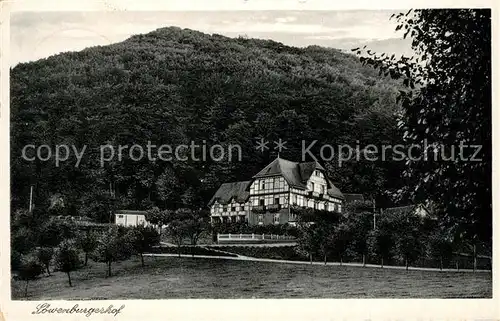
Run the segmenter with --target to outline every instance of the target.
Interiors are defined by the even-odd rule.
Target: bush
[[[37,257],[40,262],[46,269],[48,275],[50,276],[50,264],[53,258],[54,254],[54,249],[51,247],[41,247],[37,249],[36,254]]]
[[[29,282],[38,278],[43,271],[43,267],[35,256],[31,255],[22,256],[19,268],[17,272],[17,277],[22,280],[26,281],[25,292],[25,297],[27,297],[28,291],[28,286]]]
[[[17,271],[21,265],[21,260],[22,256],[21,253],[13,249],[11,249],[11,270],[13,271]]]
[[[33,230],[29,228],[25,227],[22,227],[11,230],[11,245],[12,249],[22,254],[26,254],[34,250],[36,245],[35,234]]]

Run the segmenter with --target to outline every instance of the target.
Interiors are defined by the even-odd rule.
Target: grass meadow
[[[24,281],[12,280],[12,299],[29,300],[74,299],[83,300],[116,299],[165,299],[210,298],[214,299],[247,298],[492,298],[492,273],[416,271],[340,266],[300,265],[280,263],[240,261],[212,259],[166,257],[146,257],[146,267],[141,267],[140,260],[136,258],[114,264],[112,277],[106,278],[106,264],[90,261],[88,266],[72,273],[73,287],[69,287],[66,274],[56,271],[50,276],[45,275],[29,284],[28,297],[24,298]]]

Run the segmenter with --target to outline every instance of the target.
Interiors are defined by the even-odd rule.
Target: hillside
[[[219,185],[227,181],[248,179],[277,155],[273,150],[261,153],[255,149],[255,138],[284,139],[288,148],[279,155],[295,161],[301,158],[301,141],[335,144],[396,144],[401,137],[396,128],[396,83],[380,76],[375,70],[361,65],[356,57],[336,50],[318,47],[294,48],[269,40],[232,38],[172,27],[159,29],[144,35],[137,35],[117,44],[89,48],[79,52],[64,53],[34,62],[20,64],[11,70],[11,145],[12,209],[28,206],[30,184],[35,184],[35,204],[40,208],[47,206],[49,197],[58,192],[65,198],[65,210],[106,221],[111,208],[147,208],[154,204],[163,207],[177,207],[183,204],[205,204]],[[188,143],[213,145],[241,144],[243,152],[242,162],[214,161],[151,161],[134,162],[127,156],[121,161],[108,162],[104,168],[99,167],[99,145],[146,145],[149,140],[154,145]],[[342,191],[374,194],[400,187],[400,163],[350,163],[338,168],[335,159],[325,165]],[[79,168],[75,168],[75,157],[56,168],[53,161],[27,162],[20,158],[22,148],[27,144],[74,144],[80,151],[83,144],[88,146]],[[109,196],[110,185],[117,198],[113,202]]]

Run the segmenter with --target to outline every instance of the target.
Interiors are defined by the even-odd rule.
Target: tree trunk
[[[72,288],[71,276],[70,278],[70,273],[68,270],[67,274],[70,288],[71,286]]]
[[[343,263],[343,259],[341,255],[340,260],[340,265],[341,267]]]
[[[109,261],[108,264],[108,275],[106,276],[111,277],[112,276],[111,267],[111,261]]]
[[[141,266],[144,267],[145,267],[143,253],[140,253],[141,259]]]
[[[179,259],[181,256],[181,247],[179,243],[178,245],[178,255]]]
[[[310,253],[310,263],[312,266],[313,258],[312,253]]]
[[[406,270],[407,272],[409,268],[408,259],[408,258],[405,258],[405,262]]]
[[[89,253],[85,252],[85,260],[84,265],[87,266],[88,260],[88,254]]]
[[[24,292],[24,296],[27,297],[28,293],[28,288],[29,280],[26,280],[25,290]]]
[[[477,259],[476,250],[476,246],[474,243],[473,248],[473,270],[475,273],[477,266]]]
[[[324,263],[326,266],[327,262],[327,256],[325,253],[324,258]]]
[[[456,268],[458,272],[459,270],[459,264],[457,260],[456,262]]]
[[[51,276],[49,266],[50,265],[46,265],[46,269],[49,276]]]
[[[443,260],[441,255],[440,257],[440,269],[442,272],[443,268]]]
[[[367,266],[366,265],[366,256],[364,253],[362,256],[363,263],[363,267]]]
[[[384,260],[385,259],[381,258],[381,268],[385,267],[384,266]]]

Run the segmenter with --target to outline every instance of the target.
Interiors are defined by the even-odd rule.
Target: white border
[[[386,1],[380,4],[369,0],[360,0],[338,3],[314,0],[246,0],[184,0],[180,1],[144,0],[72,1],[41,0],[33,1],[0,2],[1,39],[0,48],[0,129],[0,214],[0,256],[1,262],[0,291],[0,320],[25,320],[29,318],[36,318],[40,320],[65,320],[88,319],[81,315],[31,315],[31,311],[42,301],[10,301],[10,290],[9,245],[10,241],[9,224],[10,175],[9,166],[9,85],[8,81],[9,65],[9,14],[6,9],[13,11],[107,11],[126,10],[130,11],[175,10],[195,11],[210,10],[331,10],[364,9],[371,10],[384,9],[477,7],[492,8],[493,70],[492,88],[499,88],[498,77],[498,38],[498,6],[494,6],[494,1],[435,0],[413,1]],[[493,320],[500,319],[500,307],[498,282],[493,283],[493,299],[347,299],[213,300],[160,300],[62,301],[49,301],[53,305],[70,307],[76,303],[83,307],[127,304],[118,318],[133,320],[149,319],[174,320],[295,320],[345,319],[382,320],[413,319],[417,320],[458,319]],[[493,158],[493,200],[499,200],[498,153],[494,147]],[[498,211],[498,205],[493,203],[494,251],[499,248],[499,225],[495,216]],[[499,280],[499,255],[493,255],[493,281]],[[499,126],[493,126],[493,145],[498,147]],[[493,106],[498,106],[499,95],[497,90],[493,95]],[[498,124],[498,111],[493,107],[493,123]],[[113,316],[93,315],[94,319],[113,319]]]

